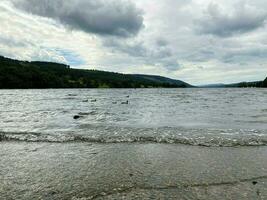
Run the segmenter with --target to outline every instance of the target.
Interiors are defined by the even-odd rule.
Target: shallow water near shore
[[[82,141],[103,143],[134,142],[172,143],[209,146],[254,146],[267,144],[267,93],[266,89],[244,89],[119,89],[104,89],[28,90],[1,90],[0,109],[0,140],[8,140],[57,142]]]
[[[232,147],[205,147],[171,144],[129,144],[123,143],[117,144],[83,143],[48,143],[2,142],[0,146],[0,168],[0,193],[1,199],[115,199],[179,199],[183,200],[190,199],[211,200],[215,199],[222,200],[232,199],[239,200],[261,200],[267,198],[267,150],[266,146],[258,147],[242,147],[238,148]]]

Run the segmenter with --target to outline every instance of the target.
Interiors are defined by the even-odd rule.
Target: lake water
[[[267,90],[263,89],[244,89],[68,89],[58,90],[54,89],[46,90],[0,90],[0,140],[12,140],[58,142],[72,142],[76,141],[105,143],[122,142],[178,143],[192,145],[217,146],[267,145]],[[74,119],[74,115],[78,115],[79,119]]]

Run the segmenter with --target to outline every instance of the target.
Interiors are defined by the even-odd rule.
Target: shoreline
[[[136,143],[132,144],[124,143],[105,144],[95,143],[42,143],[3,141],[0,144],[0,181],[0,196],[4,199],[128,199],[225,199],[265,199],[267,195],[267,146],[251,147],[206,147],[172,144]]]

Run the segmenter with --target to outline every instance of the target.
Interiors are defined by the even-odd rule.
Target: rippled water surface
[[[50,141],[62,142],[67,141],[116,142],[153,142],[176,143],[211,146],[262,145],[267,145],[267,89],[250,89],[119,89],[77,89],[55,90],[0,90],[0,139],[7,140]],[[73,118],[77,115],[78,119]]]

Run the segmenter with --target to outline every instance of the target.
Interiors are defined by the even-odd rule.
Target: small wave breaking
[[[211,147],[227,147],[250,146],[263,146],[267,145],[267,134],[262,133],[252,130],[233,131],[211,130],[197,130],[183,131],[169,128],[161,129],[138,129],[138,130],[127,128],[119,128],[119,130],[106,127],[100,131],[97,127],[95,131],[88,130],[88,132],[64,133],[42,133],[20,132],[0,132],[0,141],[13,141],[36,142],[64,143],[71,142],[105,143],[154,143],[177,144]]]

